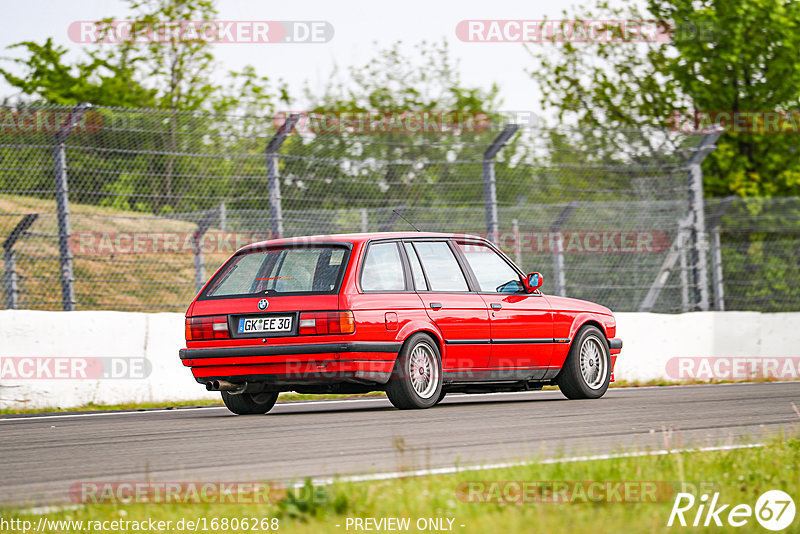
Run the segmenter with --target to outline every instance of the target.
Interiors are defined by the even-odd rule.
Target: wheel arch
[[[439,337],[433,330],[429,329],[421,329],[410,332],[403,340],[403,347],[411,337],[417,334],[424,334],[428,335],[432,339],[442,358],[443,356],[443,346],[444,346]]]
[[[586,326],[589,325],[597,327],[602,333],[606,340],[608,339],[608,333],[601,320],[593,315],[587,314],[579,314],[572,323],[569,334],[570,346],[580,330]]]
[[[576,319],[573,323],[570,333],[570,342],[560,369],[557,374],[552,380],[558,384],[563,394],[568,398],[598,398],[593,396],[587,396],[574,384],[570,385],[569,381],[575,381],[575,377],[574,365],[568,368],[571,356],[574,361],[577,337],[581,330],[588,326],[596,327],[600,332],[604,342],[606,353],[608,357],[608,366],[607,373],[609,381],[613,381],[613,368],[614,362],[608,346],[608,336],[606,328],[598,318],[588,314],[583,314],[584,316],[580,321]],[[607,385],[599,395],[602,396],[605,392]],[[568,382],[566,383],[562,382],[565,378]]]
[[[407,341],[414,335],[418,333],[423,333],[432,338],[437,348],[442,359],[444,360],[444,345],[442,336],[440,331],[436,328],[434,324],[430,324],[419,321],[420,322],[415,321],[406,324],[399,330],[395,340],[402,342],[404,348]]]

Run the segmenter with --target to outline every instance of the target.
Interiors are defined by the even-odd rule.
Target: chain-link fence
[[[199,286],[238,246],[270,237],[412,229],[477,234],[490,237],[526,270],[543,272],[546,292],[598,301],[617,311],[677,312],[698,309],[746,309],[776,311],[796,309],[800,234],[800,199],[706,199],[699,198],[699,162],[713,146],[713,138],[660,132],[584,131],[518,127],[499,116],[475,122],[475,114],[462,114],[446,125],[442,113],[429,117],[432,128],[364,128],[339,114],[264,117],[80,107],[0,108],[0,241],[4,241],[3,290],[6,308],[184,311]]]

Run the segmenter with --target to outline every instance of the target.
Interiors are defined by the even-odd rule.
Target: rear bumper
[[[398,354],[402,344],[398,342],[347,342],[343,343],[294,344],[220,348],[192,349],[180,349],[179,354],[181,360],[199,360],[209,358],[244,358],[266,356],[284,356],[311,355],[333,353],[381,353]]]
[[[337,382],[374,383],[386,383],[391,375],[396,357],[402,346],[401,342],[347,342],[341,343],[299,344],[197,349],[180,349],[179,354],[184,366],[190,367],[196,380],[201,383],[216,380],[262,382],[280,385],[316,384]]]

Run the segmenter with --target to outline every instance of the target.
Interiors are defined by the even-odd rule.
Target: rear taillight
[[[186,318],[185,323],[185,336],[187,341],[194,340],[222,339],[229,338],[229,334],[227,316],[214,316],[212,317],[204,317]]]
[[[299,335],[334,334],[349,334],[354,332],[355,328],[353,313],[350,311],[342,311],[338,312],[301,312],[299,318]]]

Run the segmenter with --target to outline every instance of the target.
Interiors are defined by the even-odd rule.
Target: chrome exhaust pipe
[[[209,391],[225,391],[229,392],[233,394],[238,394],[243,392],[247,387],[247,383],[239,384],[232,383],[228,381],[222,380],[214,380],[206,383],[206,389]]]

